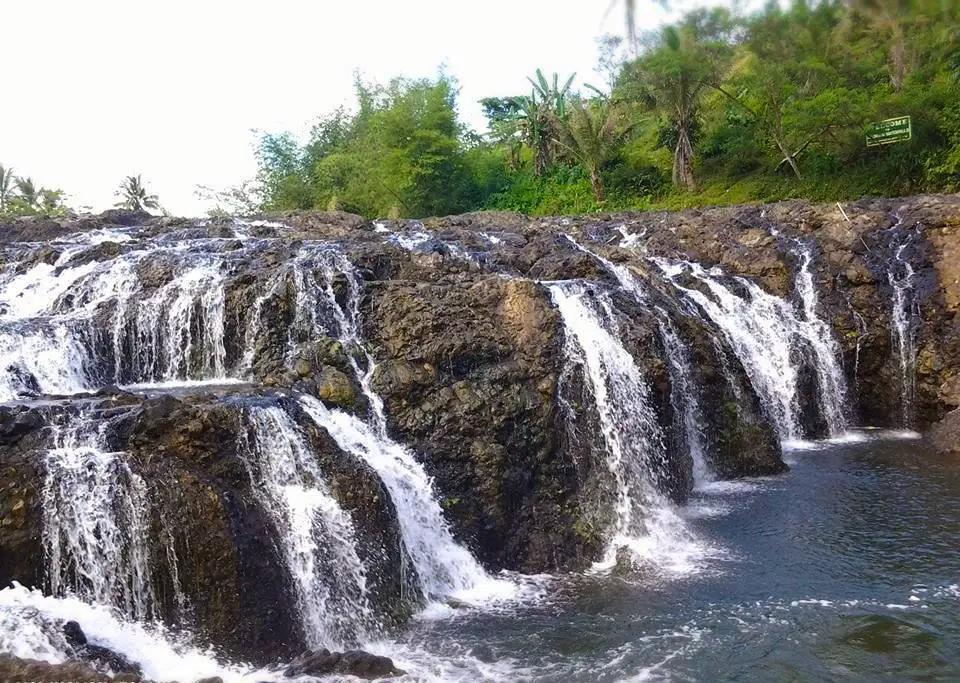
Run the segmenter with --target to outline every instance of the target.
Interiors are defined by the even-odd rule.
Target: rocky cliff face
[[[619,369],[572,342],[572,322],[560,313],[551,288],[576,283],[575,297],[631,359],[649,401],[652,458],[640,469],[663,495],[682,505],[703,466],[720,479],[783,472],[779,440],[789,427],[797,437],[822,437],[839,423],[924,429],[945,417],[955,423],[960,389],[960,198],[919,197],[899,200],[866,200],[843,207],[798,202],[663,214],[620,214],[538,220],[512,214],[477,214],[414,222],[368,222],[346,214],[290,213],[248,222],[180,220],[113,212],[80,221],[24,221],[0,227],[4,269],[0,300],[0,373],[7,405],[0,408],[0,581],[51,588],[51,544],[43,520],[61,512],[51,497],[51,451],[64,452],[63,427],[82,418],[96,429],[99,452],[112,453],[148,489],[149,609],[168,622],[187,625],[239,657],[270,658],[317,646],[298,625],[297,587],[275,525],[253,480],[249,414],[260,405],[288,413],[355,533],[357,558],[364,568],[365,602],[380,629],[405,620],[425,589],[411,578],[409,541],[395,490],[364,454],[384,443],[410,451],[428,476],[452,536],[487,568],[532,572],[581,569],[599,558],[610,534],[618,475],[609,457],[612,427],[600,417],[602,390],[615,390]],[[835,343],[840,423],[823,396],[833,390],[815,339],[796,337],[782,355],[796,392],[777,409],[734,337],[703,308],[728,296],[730,306],[756,305],[755,283],[802,334],[819,335]],[[305,415],[298,397],[306,395],[369,426],[369,433],[349,433],[347,417],[324,425]],[[935,442],[946,451],[958,447],[945,426]],[[750,329],[758,349],[776,341]]]

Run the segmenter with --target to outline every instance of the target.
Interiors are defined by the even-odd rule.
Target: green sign
[[[910,116],[905,116],[885,120],[880,122],[870,124],[867,129],[866,134],[866,143],[868,147],[883,145],[898,142],[909,141],[912,137],[912,125]]]

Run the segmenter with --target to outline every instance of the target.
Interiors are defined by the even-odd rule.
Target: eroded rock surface
[[[924,429],[933,424],[931,440],[945,454],[960,450],[960,198],[920,197],[892,200],[866,200],[838,207],[797,202],[652,214],[634,213],[536,219],[514,214],[475,214],[418,221],[369,222],[347,214],[291,212],[242,223],[222,219],[200,222],[115,212],[77,220],[27,220],[0,227],[4,275],[117,265],[118,282],[136,282],[123,301],[95,287],[67,287],[41,316],[10,318],[27,305],[21,297],[2,302],[0,316],[19,335],[47,334],[48,319],[82,311],[66,324],[85,354],[81,369],[43,374],[34,363],[41,353],[5,355],[0,377],[15,403],[0,408],[0,585],[48,586],[42,533],[46,458],[59,429],[81,414],[104,426],[105,446],[149,486],[152,609],[168,623],[188,626],[232,655],[260,662],[286,661],[308,646],[298,622],[295,592],[270,519],[253,489],[245,447],[251,406],[278,406],[295,420],[336,500],[357,530],[359,556],[367,570],[370,606],[386,628],[407,618],[419,597],[406,571],[395,506],[377,474],[302,413],[297,396],[314,395],[328,408],[371,422],[381,400],[387,436],[410,449],[430,476],[452,534],[488,568],[533,572],[583,569],[599,557],[610,520],[611,474],[604,459],[604,436],[583,364],[569,361],[564,323],[550,296],[549,283],[577,279],[593,302],[610,301],[617,334],[642,376],[664,444],[654,477],[665,495],[682,505],[694,484],[691,445],[661,327],[668,319],[685,349],[696,394],[704,452],[715,477],[773,475],[786,469],[770,414],[722,333],[684,298],[653,258],[721,269],[733,291],[740,275],[798,307],[797,275],[808,253],[818,316],[827,323],[840,350],[851,424]],[[825,435],[826,421],[816,408],[821,388],[802,350],[796,356],[800,429],[811,438]],[[908,360],[910,401],[904,401],[904,364],[893,322],[896,284],[905,282],[907,261],[912,271],[905,310],[913,353]],[[233,380],[223,387],[163,388],[164,380]],[[109,234],[90,245],[68,236],[97,230]],[[625,290],[615,269],[624,268],[643,293]],[[688,275],[682,286],[710,292]]]

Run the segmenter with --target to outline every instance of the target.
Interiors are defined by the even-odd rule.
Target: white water
[[[176,275],[174,279],[117,316],[114,329],[115,376],[118,383],[130,379],[139,383],[226,377],[224,333],[225,298],[224,277],[218,260],[200,263]]]
[[[798,327],[799,333],[810,345],[815,355],[815,367],[818,381],[820,406],[831,436],[837,437],[849,429],[846,380],[839,360],[842,354],[831,329],[817,314],[817,295],[810,268],[813,257],[809,245],[798,244],[796,252],[800,260],[800,264],[795,283],[803,305],[803,317]]]
[[[429,600],[440,600],[453,595],[467,600],[496,595],[483,596],[488,588],[502,595],[507,585],[495,586],[467,549],[456,542],[444,518],[431,479],[409,450],[379,433],[375,428],[359,419],[342,411],[329,409],[312,396],[301,396],[300,402],[307,414],[333,438],[341,449],[369,465],[380,477],[388,491],[395,507],[404,547],[415,569],[421,593]]]
[[[212,651],[204,651],[189,643],[187,638],[180,638],[157,627],[119,617],[106,605],[93,605],[76,598],[59,598],[43,595],[39,590],[30,590],[16,583],[0,591],[0,651],[22,658],[39,660],[57,664],[74,659],[62,633],[62,622],[73,620],[78,622],[91,643],[108,648],[139,664],[146,679],[192,681],[207,677],[220,676],[226,683],[238,683],[274,679],[269,672],[242,665],[221,664]]]
[[[38,660],[56,664],[75,659],[61,629],[65,620],[77,621],[91,643],[107,648],[140,665],[145,679],[160,681],[169,680],[188,682],[217,676],[227,683],[255,683],[259,681],[283,680],[282,671],[274,667],[257,669],[251,665],[225,661],[215,650],[198,647],[188,633],[172,632],[156,625],[121,618],[104,605],[92,605],[75,598],[55,598],[16,584],[0,590],[0,651],[22,658]],[[446,683],[450,681],[487,681],[504,682],[524,679],[537,672],[518,668],[514,659],[506,658],[495,663],[487,663],[464,651],[458,654],[451,652],[441,656],[422,647],[387,641],[364,643],[364,650],[392,658],[396,666],[411,674],[398,680],[426,683]]]
[[[455,595],[462,599],[484,599],[509,596],[512,592],[509,584],[491,580],[466,548],[455,541],[445,520],[431,479],[411,450],[389,438],[383,400],[371,386],[376,367],[373,358],[363,347],[359,312],[360,298],[359,277],[349,260],[342,254],[329,250],[323,252],[318,264],[323,274],[323,282],[303,280],[304,284],[314,284],[309,294],[298,293],[298,309],[303,305],[325,308],[332,313],[338,340],[348,352],[347,356],[370,407],[369,421],[365,422],[344,412],[327,409],[320,401],[308,396],[301,397],[301,403],[308,414],[336,440],[341,449],[353,454],[375,470],[387,488],[396,509],[404,546],[416,572],[421,591],[429,601]],[[346,280],[345,303],[340,304],[332,284],[338,276]],[[360,367],[355,354],[348,350],[362,350],[366,367]],[[323,333],[330,334],[330,329],[319,328]]]
[[[700,390],[693,375],[690,357],[686,346],[681,339],[666,311],[658,310],[658,325],[667,356],[671,380],[671,400],[675,411],[679,414],[684,430],[686,444],[692,460],[692,469],[694,488],[701,488],[714,479],[706,456],[705,427],[699,403]]]
[[[614,263],[608,259],[594,252],[580,244],[570,235],[563,236],[578,250],[589,255],[600,263],[612,274],[613,274],[623,289],[633,296],[641,304],[646,303],[648,297],[646,292],[640,282],[633,274],[627,266]]]
[[[651,309],[647,292],[641,282],[628,267],[614,263],[578,243],[573,237],[566,235],[567,240],[577,249],[593,257],[615,276],[621,287],[649,311],[655,310],[661,335],[667,354],[671,377],[671,401],[682,417],[686,443],[692,460],[694,486],[701,486],[712,479],[705,451],[703,427],[697,398],[699,391],[692,376],[687,351],[666,312],[658,307]],[[622,226],[618,230],[624,238],[620,243],[630,247],[635,246],[637,241],[630,238]]]
[[[900,373],[900,425],[907,429],[912,425],[916,390],[916,343],[913,322],[915,305],[913,292],[915,271],[911,263],[903,255],[909,244],[901,244],[896,250],[892,267],[888,273],[888,280],[892,288],[891,327],[891,340],[897,351]]]
[[[615,318],[608,298],[604,293],[591,300],[588,287],[581,283],[548,284],[551,296],[563,319],[565,334],[565,353],[568,364],[581,364],[594,399],[606,448],[606,466],[613,479],[616,499],[605,554],[595,568],[606,569],[614,566],[622,549],[628,551],[634,562],[677,572],[692,571],[704,552],[673,506],[657,488],[658,473],[666,466],[663,439],[651,402],[647,383],[633,359],[617,338]]]
[[[331,493],[314,455],[294,422],[282,408],[274,407],[249,407],[250,432],[243,446],[254,491],[276,526],[278,539],[295,587],[305,640],[310,647],[342,648],[359,642],[373,623],[367,594],[366,571],[356,551],[357,539],[351,518],[339,505]]]
[[[54,595],[73,595],[88,601],[116,607],[131,618],[146,619],[154,616],[154,597],[150,580],[151,567],[149,542],[150,506],[145,482],[130,470],[120,453],[105,451],[103,430],[96,428],[91,418],[81,414],[71,426],[55,428],[54,446],[43,459],[46,472],[42,496],[42,536],[50,588]]]
[[[225,278],[221,254],[189,251],[185,246],[135,248],[105,260],[70,266],[76,256],[92,245],[110,238],[130,240],[129,235],[105,235],[99,241],[91,238],[60,244],[61,252],[54,265],[40,262],[22,272],[8,267],[0,279],[0,400],[8,401],[37,392],[50,395],[71,394],[94,390],[106,384],[155,383],[228,377],[224,336]],[[174,263],[170,281],[152,290],[146,289],[137,270],[170,257]]]
[[[692,300],[723,333],[744,368],[783,441],[794,441],[804,437],[800,421],[799,360],[808,349],[818,381],[817,402],[832,437],[846,431],[845,400],[846,387],[836,351],[837,345],[828,326],[817,316],[815,292],[809,270],[809,254],[801,255],[801,266],[797,284],[803,306],[801,314],[787,301],[766,292],[753,282],[739,277],[726,279],[720,268],[707,270],[697,263],[652,259],[679,291]],[[677,279],[683,274],[691,276],[707,287],[709,296],[698,289],[683,286]],[[724,281],[735,283],[743,295],[728,287]]]

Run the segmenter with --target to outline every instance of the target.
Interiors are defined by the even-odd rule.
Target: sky
[[[44,186],[66,190],[71,206],[103,210],[117,202],[114,192],[124,176],[138,173],[167,210],[178,215],[203,215],[211,204],[195,195],[197,185],[224,188],[254,176],[253,129],[304,135],[314,118],[341,105],[352,106],[354,72],[381,83],[397,76],[436,76],[440,65],[460,83],[459,107],[462,120],[480,130],[484,124],[477,101],[482,97],[523,93],[530,87],[525,78],[539,68],[565,76],[576,71],[578,83],[603,81],[595,72],[600,35],[625,32],[622,0],[409,0],[269,0],[0,0],[0,42],[8,65],[0,105],[0,163]],[[640,30],[658,25],[667,16],[658,6],[640,1]]]

